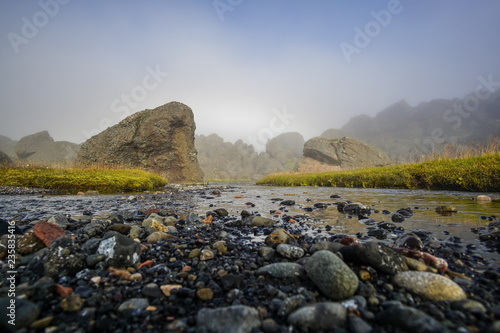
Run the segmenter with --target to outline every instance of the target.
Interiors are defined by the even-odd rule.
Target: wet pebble
[[[406,289],[424,298],[433,300],[452,301],[464,300],[467,297],[463,289],[450,279],[440,275],[428,272],[409,271],[400,273],[394,276],[393,280],[394,284]]]

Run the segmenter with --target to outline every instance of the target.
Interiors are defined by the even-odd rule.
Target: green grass
[[[155,174],[140,170],[122,169],[90,169],[66,168],[20,167],[8,168],[2,167],[0,170],[0,186],[35,187],[49,189],[59,191],[63,193],[70,193],[74,194],[81,191],[83,192],[91,190],[104,194],[132,192],[137,192],[157,189],[167,184],[167,180]]]
[[[282,173],[267,176],[257,182],[258,185],[292,186],[325,186],[338,187],[418,189],[496,192],[500,190],[500,152],[476,157],[454,159],[450,158],[443,158],[425,162],[383,167],[334,172],[300,174]]]

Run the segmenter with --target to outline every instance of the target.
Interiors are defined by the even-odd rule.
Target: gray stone
[[[339,139],[328,139],[319,137],[315,137],[305,142],[303,150],[303,158],[309,158],[322,164],[329,166],[338,166],[343,169],[347,169],[382,166],[390,165],[390,158],[384,153],[370,146],[363,142],[346,137]],[[299,168],[300,171],[300,163]]]
[[[32,161],[72,161],[76,156],[80,145],[64,141],[57,141],[56,143],[47,131],[43,131],[30,135],[26,136],[20,139],[15,148],[16,154],[20,160],[28,159]]]
[[[400,272],[407,271],[408,268],[403,256],[392,249],[382,244],[375,242],[368,242],[366,243],[342,247],[339,251],[343,256],[344,260],[348,262],[353,262],[360,265],[365,265],[373,267],[378,271],[387,274],[394,275]]]
[[[449,332],[448,328],[429,315],[415,308],[403,306],[394,306],[386,309],[376,315],[375,320],[381,325],[385,326],[389,325],[393,327],[398,328],[410,333],[430,333],[441,332],[445,333]]]
[[[250,333],[255,330],[260,328],[261,324],[258,311],[254,308],[248,306],[238,305],[233,306],[213,309],[203,308],[198,312],[196,319],[197,327],[202,328],[209,332],[221,332],[244,333]]]
[[[259,216],[251,216],[246,219],[245,220],[245,224],[248,224],[253,227],[256,226],[271,226],[275,224],[275,221],[272,219]]]
[[[357,275],[336,255],[328,251],[323,250],[315,253],[305,262],[305,269],[308,276],[323,293],[329,298],[333,300],[342,300],[353,296],[358,287],[359,281]]]
[[[294,278],[300,276],[304,273],[304,267],[296,263],[291,263],[283,262],[281,263],[275,263],[264,266],[258,269],[256,273],[258,275],[262,275],[267,274],[275,278],[281,279],[290,278]]]
[[[202,223],[202,219],[198,214],[194,213],[190,212],[192,213],[189,213],[186,219],[186,223],[189,224],[197,224]]]
[[[105,234],[98,248],[97,253],[106,255],[106,263],[108,266],[119,267],[128,267],[133,265],[139,261],[141,252],[141,245],[128,237],[114,231],[110,231]]]
[[[393,283],[400,287],[402,287],[424,298],[432,300],[453,301],[457,301],[465,299],[467,297],[463,289],[450,279],[438,274],[427,272],[409,271],[400,273],[394,276]]]
[[[297,328],[301,331],[307,332],[316,331],[329,331],[334,327],[339,326],[343,326],[346,320],[347,311],[341,304],[333,302],[324,302],[303,307],[297,310],[290,315],[287,320],[289,324]]]
[[[279,310],[278,311],[278,315],[281,317],[286,317],[300,306],[304,305],[306,303],[306,299],[305,296],[301,295],[294,295],[296,296],[288,297],[283,300],[283,301]]]
[[[129,300],[124,302],[118,307],[118,311],[121,312],[125,312],[142,311],[146,309],[149,305],[148,299],[144,298],[133,298]]]
[[[276,249],[279,254],[284,257],[290,259],[298,259],[304,256],[305,252],[301,247],[296,246],[288,244],[279,244]]]
[[[57,214],[49,218],[48,222],[51,223],[55,224],[63,228],[66,228],[69,222],[65,214]]]

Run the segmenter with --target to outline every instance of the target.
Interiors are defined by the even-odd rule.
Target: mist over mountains
[[[339,129],[331,128],[317,135],[329,139],[348,137],[367,143],[388,155],[393,163],[408,162],[428,153],[437,152],[448,144],[463,145],[479,143],[500,135],[500,91],[489,92],[483,89],[470,94],[461,99],[437,99],[412,106],[402,100],[378,112],[375,116],[359,115],[353,117]],[[227,142],[217,134],[195,135],[195,146],[198,153],[198,161],[207,178],[224,180],[228,179],[255,180],[271,173],[294,170],[303,156],[304,138],[298,131],[281,134],[269,140],[263,152],[259,152],[251,145],[240,139],[233,143]],[[0,150],[14,159],[23,159],[19,152],[26,151],[32,153],[31,158],[44,159],[44,153],[50,162],[61,152],[60,142],[55,142],[45,131],[37,135],[43,134],[44,140],[36,139],[36,144],[45,148],[35,155],[35,149],[26,143],[33,139],[26,137],[18,142],[4,136],[0,136]],[[74,156],[79,146],[75,145],[72,151]]]

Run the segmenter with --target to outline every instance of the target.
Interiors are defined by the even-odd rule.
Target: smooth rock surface
[[[287,320],[290,325],[294,325],[304,332],[325,331],[330,330],[335,327],[344,325],[347,311],[340,303],[330,302],[324,302],[311,305],[305,306],[297,310],[290,315]]]
[[[332,300],[342,300],[353,296],[358,286],[359,280],[355,273],[336,255],[328,251],[323,250],[315,253],[305,262],[305,268],[307,275],[326,296]]]
[[[261,324],[258,311],[254,308],[240,305],[226,307],[214,309],[203,308],[199,311],[196,317],[196,322],[199,328],[203,328],[210,332],[222,332],[245,333],[250,333],[259,328]]]
[[[450,279],[440,275],[428,272],[409,271],[407,272],[403,272],[398,274],[393,277],[393,283],[398,286],[406,289],[422,297],[433,300],[448,301],[458,301],[468,298],[463,290],[463,289]]]

